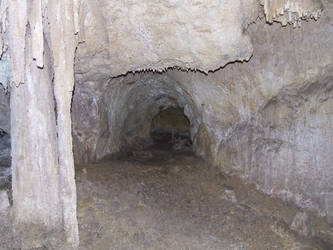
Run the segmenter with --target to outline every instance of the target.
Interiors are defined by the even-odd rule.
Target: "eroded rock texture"
[[[165,110],[172,107],[181,107],[191,122],[192,126],[191,131],[193,137],[198,129],[198,120],[199,114],[190,94],[181,85],[166,74],[154,73],[141,73],[134,75],[130,74],[124,77],[116,78],[103,85],[99,85],[99,91],[97,91],[98,87],[95,83],[83,84],[77,83],[73,101],[73,138],[76,143],[74,149],[75,157],[77,162],[81,162],[101,159],[108,154],[116,152],[123,147],[142,142],[143,144],[151,142],[150,133],[152,120],[161,110]],[[95,96],[91,90],[95,88]]]
[[[330,154],[332,146],[332,91],[333,59],[331,53],[327,53],[333,45],[333,33],[332,22],[329,16],[331,5],[324,1],[326,7],[324,16],[317,22],[309,22],[295,30],[292,26],[282,27],[278,24],[268,25],[259,20],[247,29],[253,45],[253,56],[248,63],[238,63],[230,64],[214,73],[205,74],[175,70],[170,70],[162,74],[152,73],[131,74],[109,80],[104,70],[114,68],[112,64],[102,65],[97,75],[96,61],[81,60],[80,51],[76,67],[77,81],[73,104],[73,133],[75,144],[74,148],[76,161],[81,162],[100,159],[106,155],[120,149],[123,143],[132,144],[147,133],[149,123],[162,101],[164,106],[172,106],[171,99],[184,109],[191,122],[191,135],[196,151],[228,173],[240,176],[248,182],[255,183],[260,190],[294,202],[301,207],[315,210],[329,219],[332,215],[333,198],[332,193],[333,160]],[[82,68],[90,65],[91,70],[83,73]]]
[[[244,31],[250,21],[254,20],[258,15],[258,5],[256,1],[233,0],[213,1],[134,1],[109,1],[101,0],[97,1],[83,0],[80,6],[80,25],[81,29],[80,36],[81,43],[77,52],[77,58],[80,62],[76,68],[77,72],[91,78],[99,77],[104,74],[108,76],[116,76],[132,71],[150,69],[159,71],[169,67],[189,68],[204,71],[214,70],[232,61],[239,61],[248,60],[252,53],[252,45],[248,36]]]
[[[331,221],[333,217],[333,161],[331,152],[333,141],[333,57],[331,52],[333,45],[332,0],[285,1],[281,0],[250,1],[242,0],[202,1],[121,1],[91,0],[9,1],[1,0],[0,5],[1,34],[0,39],[0,80],[6,92],[9,84],[11,108],[11,127],[8,122],[8,96],[0,92],[0,128],[12,135],[13,194],[15,222],[19,225],[38,223],[39,231],[65,231],[67,245],[73,248],[78,247],[78,233],[76,217],[76,198],[71,130],[73,138],[75,162],[79,163],[98,160],[127,146],[150,142],[151,119],[163,109],[181,107],[191,123],[190,134],[195,151],[228,173],[238,175],[248,182],[255,183],[260,190],[293,202],[302,207],[314,210]],[[44,235],[38,235],[39,241],[28,240],[28,247],[41,247]],[[298,29],[278,24],[268,24],[264,21],[298,25],[306,20]],[[165,73],[155,73],[168,69]],[[151,71],[132,74],[144,70]]]
[[[7,44],[10,57],[9,63],[12,73],[10,83],[11,130],[12,182],[14,225],[17,243],[15,247],[28,249],[40,247],[46,244],[74,248],[78,246],[78,232],[76,214],[76,196],[71,135],[70,105],[74,81],[73,72],[74,53],[76,46],[73,1],[14,1],[1,1],[1,9],[7,10],[1,16],[8,12],[8,31],[3,33],[2,38],[9,37],[3,44]]]
[[[268,193],[276,194],[287,200],[292,200],[302,207],[315,209],[322,215],[332,216],[332,187],[332,178],[333,174],[332,157],[329,152],[333,142],[332,123],[332,53],[326,53],[333,44],[333,27],[323,18],[320,22],[307,24],[304,28],[291,32],[291,28],[281,29],[274,25],[273,27],[257,25],[250,28],[249,33],[253,34],[261,32],[261,36],[252,36],[255,45],[254,55],[250,63],[241,65],[234,65],[224,71],[223,78],[234,83],[235,99],[240,101],[237,115],[239,120],[231,126],[227,136],[223,138],[220,142],[216,164],[220,165],[226,170],[235,171],[246,180],[257,184],[258,187]],[[274,36],[268,35],[274,30]],[[240,72],[236,77],[235,71]]]
[[[0,129],[7,133],[10,133],[10,116],[9,97],[10,96],[9,94],[5,89],[0,86]]]

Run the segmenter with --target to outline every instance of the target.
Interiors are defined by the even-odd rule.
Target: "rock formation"
[[[133,143],[139,138],[143,141],[148,139],[152,119],[162,109],[181,107],[191,124],[190,132],[195,151],[229,174],[237,175],[266,193],[291,201],[303,208],[315,211],[329,221],[333,221],[333,160],[331,150],[333,146],[333,4],[331,0],[291,0],[155,1],[62,0],[36,1],[0,0],[0,55],[0,80],[4,88],[0,92],[0,129],[11,135],[13,208],[17,234],[25,248],[40,247],[45,239],[44,233],[54,234],[54,246],[63,243],[66,248],[78,248],[79,240],[76,212],[76,192],[73,162],[79,163],[96,161]],[[32,226],[40,233],[38,237],[25,229]]]

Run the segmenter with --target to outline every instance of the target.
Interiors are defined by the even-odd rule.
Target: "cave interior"
[[[1,0],[0,6],[0,249],[333,249],[333,0],[292,0],[152,1],[63,0],[9,1]]]

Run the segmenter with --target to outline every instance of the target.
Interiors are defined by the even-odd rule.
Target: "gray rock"
[[[313,232],[312,228],[312,224],[310,219],[306,213],[304,212],[298,212],[293,219],[291,226],[291,229],[295,231],[301,235],[306,236],[311,236]]]
[[[0,167],[0,187],[2,187],[2,186],[7,184],[9,182],[9,178],[11,175],[11,168],[7,167]]]
[[[233,189],[233,188],[226,186],[225,185],[224,195],[225,199],[226,199],[234,203],[238,202],[237,201],[237,198],[234,190]]]
[[[6,209],[10,206],[8,196],[6,191],[2,190],[0,192],[0,211],[2,211]]]
[[[9,135],[5,133],[6,134],[0,135],[0,165],[5,166],[9,166],[11,162],[11,156],[10,158],[11,150],[11,146],[10,137]]]

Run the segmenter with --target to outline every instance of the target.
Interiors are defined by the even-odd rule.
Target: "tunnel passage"
[[[160,108],[161,111],[153,117],[151,126],[151,130],[150,134],[152,139],[154,143],[168,143],[172,144],[175,148],[177,143],[186,146],[191,146],[190,129],[190,122],[184,113],[183,109],[178,107],[176,108],[171,108],[165,109],[162,105]]]
[[[179,146],[191,147],[193,139],[197,133],[201,120],[201,116],[195,101],[186,88],[180,81],[176,81],[166,73],[159,73],[148,72],[144,73],[130,74],[112,79],[106,84],[98,87],[97,93],[93,91],[91,85],[87,84],[77,85],[75,91],[72,110],[74,150],[75,162],[93,162],[112,154],[128,148],[141,149],[160,142],[167,142],[171,145],[176,144],[175,149]],[[95,91],[97,86],[93,86]]]
[[[162,240],[168,241],[167,249],[224,249],[231,245],[240,250],[244,248],[239,239],[243,241],[260,242],[266,250],[272,247],[272,238],[279,249],[282,239],[276,239],[275,231],[266,229],[275,227],[277,221],[287,221],[283,218],[272,220],[272,207],[276,207],[278,214],[297,214],[288,207],[278,204],[276,200],[268,200],[254,190],[252,186],[242,184],[241,180],[233,177],[210,164],[207,157],[197,157],[194,153],[183,150],[174,150],[179,144],[175,143],[167,149],[156,146],[183,139],[189,143],[193,141],[193,152],[200,146],[209,156],[214,154],[214,137],[222,137],[234,132],[226,127],[233,126],[235,111],[229,105],[235,105],[240,98],[234,98],[241,92],[234,88],[235,93],[228,97],[226,89],[216,85],[211,77],[201,77],[207,81],[202,83],[192,75],[179,73],[176,81],[168,73],[164,74],[144,73],[124,76],[110,80],[107,85],[95,92],[88,91],[97,87],[87,83],[84,87],[88,89],[77,88],[81,103],[74,100],[73,107],[74,137],[84,143],[74,143],[74,152],[78,152],[78,146],[90,151],[97,163],[76,165],[76,181],[78,193],[78,216],[81,244],[96,249],[121,248],[125,245],[129,249],[159,249]],[[250,145],[240,137],[250,138],[243,124],[235,128],[237,137],[226,141],[229,150],[221,156],[221,162],[232,159],[240,147],[245,156]],[[248,249],[257,249],[257,246],[249,245]],[[266,138],[257,143],[268,143]],[[186,245],[189,241],[193,246]],[[245,228],[244,232],[238,228]],[[101,94],[93,96],[96,92]]]

